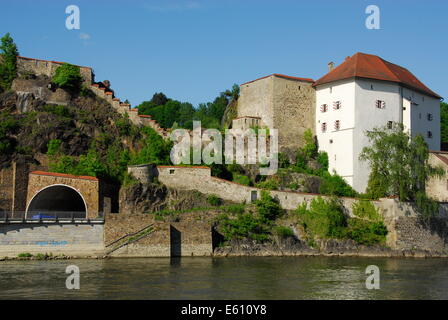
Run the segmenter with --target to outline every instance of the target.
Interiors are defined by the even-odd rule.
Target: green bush
[[[52,156],[59,154],[61,146],[61,140],[57,139],[53,139],[49,141],[47,145],[47,155]]]
[[[327,172],[320,177],[323,179],[319,188],[319,193],[322,194],[338,196],[354,197],[358,196],[356,192],[342,177],[335,173],[332,175]]]
[[[217,196],[212,194],[212,195],[207,196],[207,201],[210,205],[215,206],[220,206],[222,203],[222,199]]]
[[[243,185],[250,186],[251,182],[249,177],[243,175],[237,174],[233,174],[233,182],[235,182]]]
[[[353,214],[357,217],[361,219],[363,219],[371,221],[382,221],[382,217],[378,209],[373,205],[371,201],[365,200],[359,200],[355,202],[352,205]]]
[[[1,91],[5,91],[10,89],[12,82],[17,76],[17,57],[19,54],[17,47],[9,33],[6,33],[0,40],[1,41],[0,48],[1,51],[0,56],[0,87]]]
[[[269,190],[276,190],[279,188],[279,184],[278,180],[272,178],[267,180],[254,184],[258,188]]]
[[[68,108],[64,106],[60,105],[44,105],[42,108],[42,110],[49,113],[54,114],[61,117],[67,118],[71,118],[72,116]]]
[[[55,73],[52,79],[52,82],[62,88],[78,92],[80,90],[82,82],[82,77],[80,73],[80,67],[66,63],[64,63],[56,69]]]
[[[387,229],[383,222],[379,221],[375,222],[358,219],[349,219],[348,226],[347,237],[355,241],[359,244],[368,245],[380,244],[384,244],[386,240]]]
[[[275,226],[273,229],[273,234],[278,236],[281,238],[286,238],[293,237],[294,235],[294,233],[292,229],[288,227],[282,226]]]
[[[29,258],[33,256],[32,254],[28,253],[22,253],[18,254],[18,257],[21,258]]]
[[[255,202],[256,209],[258,214],[263,222],[270,222],[275,220],[282,213],[282,209],[280,205],[276,199],[272,198],[268,192],[262,190],[261,194],[261,198]]]
[[[249,239],[254,240],[258,242],[263,242],[269,239],[269,232],[267,228],[259,219],[249,212],[244,214],[239,214],[236,218],[232,219],[227,215],[221,215],[219,218],[219,230],[223,235],[225,240],[227,241],[235,239]]]
[[[338,200],[334,198],[329,200],[325,200],[321,197],[317,197],[311,201],[309,210],[307,207],[307,203],[305,202],[300,205],[296,211],[297,215],[305,230],[309,234],[313,237],[324,238],[343,238],[345,235],[345,229],[347,225],[347,219],[343,211],[342,206]]]
[[[225,211],[234,215],[240,214],[244,213],[245,209],[245,205],[243,204],[233,204],[224,208]]]

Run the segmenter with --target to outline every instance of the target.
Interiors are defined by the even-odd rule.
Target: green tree
[[[388,196],[398,196],[401,201],[415,201],[421,210],[423,215],[427,216],[432,214],[435,207],[433,201],[426,196],[425,186],[429,178],[433,176],[443,176],[444,170],[439,167],[433,167],[428,163],[429,155],[428,147],[420,133],[414,137],[411,137],[408,132],[404,132],[404,126],[399,123],[393,123],[392,128],[383,127],[375,128],[371,131],[365,132],[370,142],[370,146],[364,147],[362,152],[359,157],[361,161],[366,161],[370,164],[371,172],[367,191],[369,196],[381,197]]]
[[[17,57],[19,54],[17,47],[9,33],[6,33],[0,40],[1,41],[0,48],[1,51],[0,56],[0,86],[3,90],[7,90],[11,87],[12,82],[17,75]]]
[[[76,92],[80,90],[82,82],[82,77],[80,73],[80,67],[66,63],[64,63],[56,69],[55,73],[51,81],[56,84],[60,87],[65,89],[72,90]]]

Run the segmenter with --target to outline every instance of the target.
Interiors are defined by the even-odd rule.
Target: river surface
[[[158,258],[132,259],[28,261],[12,261],[0,262],[0,299],[448,299],[448,259],[343,258],[339,257],[253,257],[211,258],[193,257],[180,259]],[[367,276],[365,270],[368,265],[377,265],[380,271],[380,289],[367,290],[365,284]],[[80,290],[68,290],[65,285],[68,275],[65,271],[68,265],[77,265],[80,271]]]

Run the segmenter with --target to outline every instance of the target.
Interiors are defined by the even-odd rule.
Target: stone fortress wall
[[[417,210],[412,204],[400,202],[395,198],[385,198],[372,202],[380,211],[383,216],[389,232],[387,238],[387,245],[393,249],[402,250],[411,250],[415,249],[442,252],[448,252],[448,203],[440,203],[440,211],[437,217],[437,226],[426,228],[419,223]],[[160,182],[169,187],[178,189],[195,190],[208,195],[216,195],[225,200],[241,203],[250,203],[259,198],[262,190],[258,188],[243,185],[211,176],[211,171],[209,167],[158,166],[152,165],[142,166],[129,167],[128,172],[133,175],[142,183],[146,183],[156,177]],[[294,210],[304,202],[309,203],[317,197],[329,198],[318,194],[313,194],[290,191],[281,191],[269,190],[270,195],[278,200],[283,209]],[[344,197],[340,199],[345,209],[347,215],[353,217],[352,206],[357,199]]]
[[[128,116],[131,122],[140,127],[143,126],[148,126],[152,128],[160,135],[164,138],[168,137],[167,131],[160,127],[160,125],[148,115],[138,115],[138,111],[136,108],[132,108],[129,104],[121,102],[119,98],[115,98],[113,92],[109,91],[105,88],[94,82],[94,74],[92,68],[88,67],[79,66],[84,85],[91,89],[91,90],[96,96],[105,100],[109,103],[120,113]],[[44,75],[50,78],[53,76],[57,68],[63,64],[63,62],[49,61],[23,57],[19,56],[17,62],[18,74],[24,74],[31,73],[37,75]],[[48,92],[48,88],[41,88],[40,92],[32,92],[36,96],[44,96],[49,103],[60,103],[64,104],[67,99],[65,91],[58,89],[54,92]],[[13,89],[20,92],[22,87],[27,87],[27,79],[16,79]]]
[[[278,74],[275,74],[245,83],[240,86],[240,96],[238,102],[238,117],[232,122],[232,127],[244,130],[253,126],[266,127],[278,130],[279,152],[286,152],[292,159],[299,147],[303,146],[303,135],[306,129],[310,129],[314,134],[315,130],[314,118],[315,116],[315,92],[312,86],[313,80],[311,79],[292,77]]]

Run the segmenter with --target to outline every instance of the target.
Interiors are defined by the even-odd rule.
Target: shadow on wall
[[[181,232],[177,229],[171,225],[170,226],[170,251],[171,257],[181,257],[182,251],[181,247],[182,239]]]

